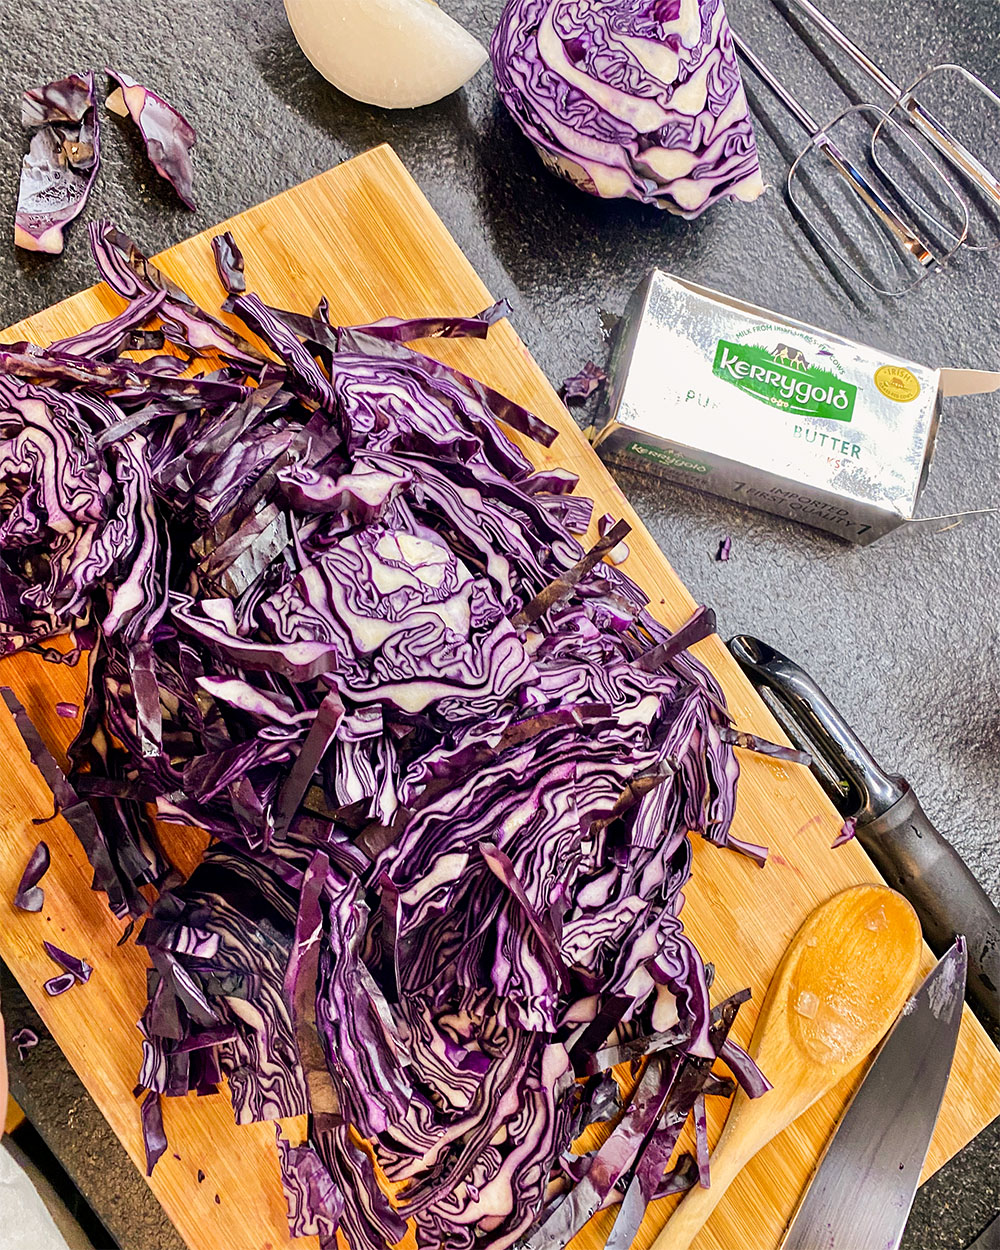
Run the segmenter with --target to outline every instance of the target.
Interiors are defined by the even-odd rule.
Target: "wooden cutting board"
[[[52,812],[51,796],[30,762],[8,715],[0,716],[0,751],[6,763],[0,789],[0,955],[7,962],[138,1167],[143,1156],[134,1086],[140,1050],[135,1024],[144,1006],[145,954],[130,943],[116,947],[122,928],[89,887],[90,870],[81,848],[61,819],[43,828],[52,853],[42,914],[17,913],[11,903],[16,883],[41,830],[30,822]],[[245,253],[249,287],[274,305],[309,312],[326,293],[336,322],[350,325],[386,315],[469,314],[492,298],[391,149],[382,146],[226,222]],[[795,929],[814,906],[849,885],[879,878],[857,844],[829,849],[841,822],[807,771],[740,751],[742,770],[735,832],[773,849],[766,869],[695,839],[694,873],[682,918],[700,949],[717,967],[716,997],[749,985],[755,998],[740,1013],[736,1036],[746,1042],[770,976]],[[170,1146],[149,1183],[191,1250],[275,1250],[289,1244],[271,1124],[236,1128],[226,1097],[163,1100]],[[693,601],[557,398],[512,327],[504,321],[486,341],[434,341],[429,349],[536,410],[561,432],[551,450],[517,439],[538,465],[561,465],[580,473],[582,491],[633,525],[627,571],[650,594],[653,612],[673,628],[689,616]],[[851,1088],[848,1080],[747,1167],[697,1243],[699,1250],[772,1249]],[[1000,1057],[967,1011],[949,1088],[927,1164],[929,1174],[1000,1113]],[[13,685],[50,746],[61,756],[76,726],[54,714],[57,700],[81,702],[84,671],[18,655],[0,662],[0,683]],[[3,337],[47,343],[120,311],[122,302],[103,287],[86,291],[12,328]],[[210,231],[168,250],[156,262],[205,307],[216,308],[223,297],[210,252]],[[717,637],[696,648],[721,681],[738,725],[778,738],[778,729]],[[43,937],[89,959],[96,968],[90,982],[54,999],[47,998],[41,984],[56,971],[41,949]],[[170,850],[185,869],[196,863],[204,838],[192,831],[166,827]],[[582,1232],[573,1247],[598,1250],[606,1215]],[[648,1217],[640,1244],[644,1250],[671,1207],[668,1199]],[[712,1139],[726,1107],[713,1099]],[[314,1250],[315,1238],[294,1244]]]

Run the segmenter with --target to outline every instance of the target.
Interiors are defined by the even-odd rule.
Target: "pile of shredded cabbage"
[[[690,832],[763,859],[729,834],[738,772],[721,689],[686,649],[714,627],[705,608],[673,635],[647,611],[645,594],[605,557],[629,530],[606,522],[594,547],[580,545],[592,511],[565,470],[538,471],[503,432],[502,423],[549,446],[556,432],[512,400],[404,345],[409,338],[486,334],[505,306],[481,314],[336,328],[323,301],[312,317],[277,311],[243,289],[243,261],[231,235],[215,246],[229,309],[257,340],[202,310],[109,224],[97,223],[91,237],[101,276],[128,304],[116,319],[44,348],[25,343],[0,347],[0,650],[34,649],[56,664],[87,656],[90,683],[64,775],[12,694],[6,699],[114,914],[133,927],[151,959],[139,1089],[150,1170],[165,1149],[160,1098],[228,1089],[239,1123],[310,1114],[305,1142],[276,1131],[293,1233],[370,1250],[398,1241],[411,1220],[419,1247],[561,1248],[597,1209],[620,1202],[610,1247],[630,1247],[650,1200],[705,1178],[704,1097],[732,1092],[717,1058],[756,1096],[767,1083],[727,1036],[743,994],[712,1008],[709,971],[679,919],[691,863]],[[187,881],[166,857],[157,830],[162,820],[201,828],[213,841]],[[700,1158],[676,1157],[681,1127],[694,1112]],[[594,1122],[608,1125],[605,1144],[574,1154],[570,1145]],[[38,852],[21,894],[33,909],[48,857]],[[67,654],[44,643],[71,630],[77,645]]]

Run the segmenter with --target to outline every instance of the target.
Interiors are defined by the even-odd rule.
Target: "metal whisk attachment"
[[[846,109],[828,123],[821,125],[741,38],[733,36],[740,56],[809,135],[810,143],[791,164],[786,185],[789,203],[814,241],[875,292],[896,297],[904,295],[933,272],[943,270],[961,247],[983,250],[1000,245],[1000,181],[974,150],[984,131],[993,135],[1000,124],[1000,98],[972,73],[955,65],[934,65],[904,91],[809,0],[785,0],[806,14],[833,42],[850,56],[891,100],[886,109],[866,102]]]
[[[1000,246],[1000,179],[972,148],[987,136],[991,159],[995,158],[995,145],[1000,119],[1000,97],[977,75],[957,64],[939,63],[922,72],[909,86],[902,88],[810,0],[784,0],[807,17],[868,76],[892,102],[887,112],[894,121],[906,121],[940,156],[966,192],[972,221],[965,247],[979,251]],[[879,160],[879,139],[883,137],[876,132],[872,158]],[[978,125],[979,135],[970,137]]]

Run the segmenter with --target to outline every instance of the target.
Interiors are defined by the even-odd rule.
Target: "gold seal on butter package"
[[[605,407],[593,444],[609,465],[636,468],[867,544],[912,519],[933,454],[941,396],[980,393],[1000,387],[1000,375],[976,370],[936,369],[908,361],[655,270],[637,288],[614,335]]]

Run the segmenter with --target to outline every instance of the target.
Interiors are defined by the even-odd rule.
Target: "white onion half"
[[[286,12],[294,35],[313,66],[338,89],[357,100],[386,108],[412,108],[436,102],[463,86],[487,60],[487,48],[430,0],[284,0]]]

